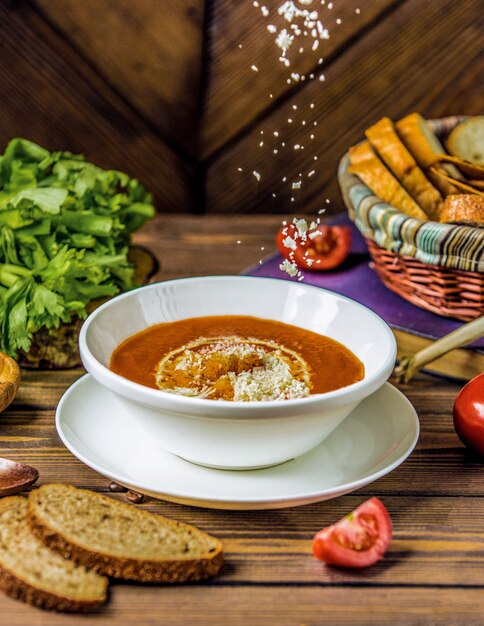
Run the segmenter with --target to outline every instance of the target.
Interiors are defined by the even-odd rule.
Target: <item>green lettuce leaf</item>
[[[135,286],[133,282],[134,269],[128,260],[130,235],[155,215],[152,198],[140,182],[119,171],[102,169],[85,161],[83,156],[61,151],[51,152],[23,138],[11,140],[0,158],[0,349],[15,358],[19,350],[28,351],[34,333],[43,328],[56,328],[60,323],[67,322],[74,316],[84,318],[87,314],[86,307],[92,300],[109,297]]]

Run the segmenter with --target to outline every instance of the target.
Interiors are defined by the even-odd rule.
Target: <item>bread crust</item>
[[[429,178],[434,186],[445,196],[452,194],[458,193],[458,189],[449,181],[437,176],[428,169],[433,166],[441,169],[453,178],[459,178],[459,172],[451,166],[440,166],[435,164],[439,155],[444,153],[445,149],[439,140],[430,128],[425,119],[418,113],[413,112],[395,123],[395,127],[398,134],[403,143]]]
[[[459,194],[446,197],[445,205],[441,217],[441,222],[446,223],[454,223],[472,226],[484,226],[484,197],[468,194]]]
[[[63,535],[52,528],[36,514],[34,499],[35,491],[29,495],[28,510],[28,519],[32,532],[49,548],[81,565],[100,573],[117,578],[142,582],[163,583],[180,583],[201,580],[214,576],[218,573],[223,563],[223,547],[221,542],[212,537],[216,543],[215,551],[205,558],[161,560],[138,559],[129,557],[123,558],[90,550],[86,547],[68,540]],[[174,524],[182,524],[176,521],[164,519],[168,522]],[[107,497],[96,494],[101,498]],[[75,486],[70,488],[76,490]]]
[[[355,174],[382,200],[397,209],[412,217],[424,220],[428,219],[425,213],[407,192],[379,158],[368,141],[363,142],[350,148],[349,154],[350,158],[350,164],[348,171]]]
[[[95,600],[85,600],[73,598],[66,595],[60,595],[42,588],[36,586],[25,580],[18,574],[12,571],[0,561],[0,589],[11,597],[42,609],[53,610],[61,612],[91,612],[97,610],[106,603],[107,597],[108,580],[104,577],[104,595]],[[25,508],[27,504],[26,498],[19,496],[11,496],[1,499],[1,505],[2,509],[16,508],[18,504]]]
[[[436,169],[436,166],[432,166],[430,171],[435,173],[435,175],[443,179],[454,182],[457,189],[456,194],[450,194],[453,195],[458,195],[463,193],[468,194],[475,194],[479,196],[484,196],[484,192],[479,189],[479,188],[471,186],[468,182],[463,182],[449,178],[443,171]]]
[[[101,608],[106,602],[106,598],[98,601],[81,601],[62,597],[42,589],[36,588],[20,578],[16,576],[0,565],[0,587],[6,594],[14,599],[19,600],[39,608],[61,612],[86,613],[95,611]]]
[[[383,118],[366,131],[366,136],[381,158],[393,174],[417,203],[431,219],[438,219],[442,202],[442,197],[439,192],[431,183],[417,164],[413,156],[407,149],[397,134],[392,121],[388,118]]]

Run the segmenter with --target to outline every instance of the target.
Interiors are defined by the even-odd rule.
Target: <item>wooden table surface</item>
[[[466,453],[452,427],[452,406],[459,384],[421,374],[410,384],[399,386],[416,408],[421,421],[421,434],[417,447],[408,460],[391,474],[356,492],[328,502],[282,510],[245,512],[208,510],[147,499],[140,507],[194,524],[224,540],[226,562],[220,575],[212,581],[182,586],[146,586],[113,582],[109,604],[100,613],[88,616],[52,614],[35,609],[0,594],[0,623],[9,626],[100,624],[147,625],[243,625],[378,624],[459,625],[484,624],[484,475],[482,462]],[[273,249],[273,238],[282,218],[277,216],[177,217],[162,216],[137,236],[137,241],[153,249],[162,263],[157,279],[200,274],[237,273]],[[58,481],[107,493],[109,481],[81,463],[64,448],[54,428],[55,407],[66,388],[82,374],[81,370],[56,372],[24,371],[18,397],[0,419],[0,455],[31,464],[40,470],[39,484]],[[318,529],[335,521],[371,496],[379,496],[388,508],[394,524],[394,537],[384,561],[365,571],[343,571],[325,566],[311,556],[311,538]]]

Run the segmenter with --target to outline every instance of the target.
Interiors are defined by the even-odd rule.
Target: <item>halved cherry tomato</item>
[[[308,270],[323,270],[332,269],[340,265],[348,256],[351,244],[351,230],[349,226],[338,226],[318,225],[316,229],[309,230],[302,237],[295,224],[290,224],[280,229],[277,236],[277,243],[279,251],[285,258],[294,263],[300,268]]]
[[[453,410],[453,417],[455,430],[461,441],[469,448],[479,454],[484,456],[484,373],[475,377],[462,388],[455,400]]]
[[[378,498],[373,497],[362,504],[351,513],[336,523],[318,532],[313,539],[313,555],[328,564],[342,567],[361,568],[372,565],[382,558],[392,538],[392,524],[388,511]]]

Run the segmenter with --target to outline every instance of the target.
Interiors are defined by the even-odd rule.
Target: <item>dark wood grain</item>
[[[81,152],[101,166],[123,170],[139,178],[154,192],[160,212],[238,213],[337,212],[342,205],[335,174],[338,161],[349,146],[361,137],[364,129],[382,115],[398,117],[415,109],[430,117],[459,113],[482,113],[480,0],[451,1],[377,0],[363,4],[355,0],[339,0],[331,10],[321,6],[321,16],[331,35],[314,53],[305,40],[302,55],[293,45],[291,70],[306,74],[307,80],[287,85],[288,71],[278,60],[278,50],[266,25],[287,26],[274,12],[282,0],[266,0],[272,16],[266,19],[252,3],[223,0],[180,0],[176,2],[113,0],[7,0],[0,5],[0,148],[13,136],[22,135],[49,147]],[[291,186],[302,174],[303,185],[293,193]],[[254,169],[263,176],[259,184],[253,175]],[[294,151],[295,144],[304,145],[304,150]],[[322,71],[326,82],[317,80]]]
[[[475,77],[481,51],[481,30],[479,26],[481,7],[479,0],[471,0],[458,4],[450,0],[422,3],[417,0],[407,0],[350,47],[325,69],[326,82],[311,81],[255,125],[234,144],[226,147],[215,160],[208,163],[206,206],[209,212],[287,212],[292,206],[295,212],[312,212],[342,205],[336,178],[337,163],[348,147],[360,139],[365,129],[381,116],[387,115],[396,119],[415,109],[428,116],[462,113],[477,114],[482,112],[482,98],[475,97],[476,87],[463,82],[467,70]],[[302,173],[302,189],[293,191],[290,184],[298,179]],[[457,82],[460,97],[457,101],[453,96],[453,86]],[[253,169],[261,174],[260,182],[252,175]],[[304,145],[304,150],[294,151],[295,144]],[[263,147],[258,147],[262,136],[266,140]],[[277,140],[272,136],[275,131],[280,133]],[[285,149],[279,145],[282,140],[286,143]],[[279,149],[278,155],[273,154],[273,148]],[[331,202],[328,208],[325,202],[327,197]],[[309,179],[310,170],[316,171]]]
[[[14,626],[97,624],[160,624],[160,617],[170,625],[265,626],[269,623],[285,624],[332,624],[481,625],[484,608],[484,475],[482,461],[469,454],[459,441],[452,426],[452,404],[460,386],[447,380],[420,374],[410,384],[399,386],[420,414],[421,435],[416,449],[401,466],[385,477],[352,494],[317,504],[273,511],[226,511],[189,507],[147,498],[139,507],[196,525],[224,541],[226,562],[219,578],[199,584],[176,587],[147,586],[113,583],[109,605],[97,615],[87,617],[47,614],[0,595],[1,622]],[[162,263],[156,279],[201,273],[236,273],[273,249],[273,237],[281,219],[276,216],[160,216],[136,236],[137,242],[149,247]],[[109,480],[82,464],[62,445],[54,426],[55,408],[63,393],[84,371],[66,370],[57,372],[23,371],[18,396],[0,418],[0,456],[33,464],[40,472],[39,484],[63,482],[108,493]],[[348,571],[328,567],[311,556],[311,539],[317,530],[338,520],[370,496],[378,495],[391,513],[395,535],[384,560],[368,570]],[[112,494],[116,499],[125,500],[124,494]]]
[[[209,33],[209,64],[202,124],[202,157],[206,158],[219,149],[266,110],[277,107],[279,100],[288,92],[299,92],[304,83],[286,83],[292,72],[308,76],[314,72],[317,78],[325,69],[327,63],[318,64],[320,58],[328,59],[335,55],[362,32],[383,12],[398,4],[398,0],[377,0],[363,5],[357,0],[340,0],[330,11],[326,7],[314,6],[330,34],[330,39],[321,42],[316,52],[311,49],[312,39],[300,36],[287,54],[293,64],[288,68],[278,61],[280,50],[275,44],[276,35],[266,31],[269,24],[277,25],[278,30],[291,26],[277,12],[277,8],[282,4],[281,0],[268,0],[259,4],[269,8],[270,16],[264,17],[259,9],[252,6],[252,2],[234,2],[230,0],[214,0],[210,16]],[[257,74],[250,68],[253,64],[258,68]],[[304,49],[303,53],[297,52],[301,45]],[[340,25],[335,20],[342,20]]]
[[[185,162],[154,133],[99,76],[37,13],[29,3],[0,3],[0,151],[13,136],[24,136],[43,145],[51,150],[67,150],[84,153],[86,157],[102,167],[120,169],[141,180],[155,195],[158,209],[171,212],[190,211],[192,203],[191,184],[193,177],[193,167]]]
[[[36,0],[36,4],[76,47],[81,56],[88,59],[107,83],[113,85],[123,98],[165,135],[192,155],[197,147],[199,88],[202,59],[202,30],[204,11],[204,0],[178,0],[170,4],[168,13],[166,4],[157,0],[138,0],[134,3],[129,0],[76,0]]]

